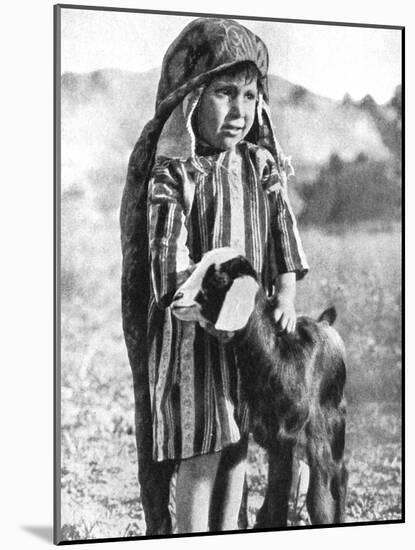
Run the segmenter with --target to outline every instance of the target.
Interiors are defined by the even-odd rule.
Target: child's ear
[[[250,276],[243,276],[236,279],[228,290],[218,318],[215,324],[215,329],[222,331],[235,331],[240,330],[245,327],[252,312],[255,306],[255,299],[259,286],[257,282]]]
[[[259,117],[256,115],[253,123],[251,128],[248,133],[245,137],[244,139],[249,142],[255,144],[257,144],[259,139],[259,134],[260,136],[259,129],[260,127],[257,118]]]
[[[261,128],[263,124],[263,119],[262,115],[263,107],[263,96],[262,92],[258,89],[258,98],[256,104],[256,111],[254,121],[250,130],[246,136],[245,135],[245,140],[251,143],[258,144],[260,138],[261,132]]]

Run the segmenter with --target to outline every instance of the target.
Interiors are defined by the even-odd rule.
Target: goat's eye
[[[206,295],[205,291],[201,289],[197,294],[194,299],[196,300],[194,301],[202,305],[203,304],[206,302]]]
[[[227,273],[223,272],[217,272],[213,278],[214,284],[216,288],[224,288],[230,284],[230,279]]]

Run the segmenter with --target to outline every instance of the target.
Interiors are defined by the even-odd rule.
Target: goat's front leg
[[[268,486],[263,505],[258,512],[255,527],[258,528],[269,528],[282,526],[286,526],[287,522],[289,501],[292,479],[292,472],[293,452],[294,446],[292,442],[282,442],[268,452],[269,459],[268,474]]]

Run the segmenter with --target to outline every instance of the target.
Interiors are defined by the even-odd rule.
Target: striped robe
[[[296,272],[298,278],[303,277],[308,268],[294,218],[272,156],[267,150],[246,142],[241,142],[235,151],[214,152],[197,157],[199,169],[194,164],[178,159],[157,158],[149,184],[148,203],[148,227],[151,270],[151,292],[148,317],[149,378],[153,424],[153,455],[155,460],[180,459],[217,451],[240,440],[241,434],[248,432],[248,413],[241,389],[233,343],[221,344],[194,322],[181,322],[171,315],[169,304],[174,293],[187,276],[189,267],[200,260],[204,253],[215,248],[229,246],[240,251],[252,264],[265,288],[270,289],[277,275],[286,272]]]

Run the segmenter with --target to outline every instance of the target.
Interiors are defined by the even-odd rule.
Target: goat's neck
[[[268,298],[262,288],[258,290],[255,302],[255,307],[250,317],[246,326],[241,333],[239,339],[239,346],[248,350],[253,348],[251,347],[266,349],[273,340],[272,334],[275,333],[275,326],[272,317],[272,299]]]

